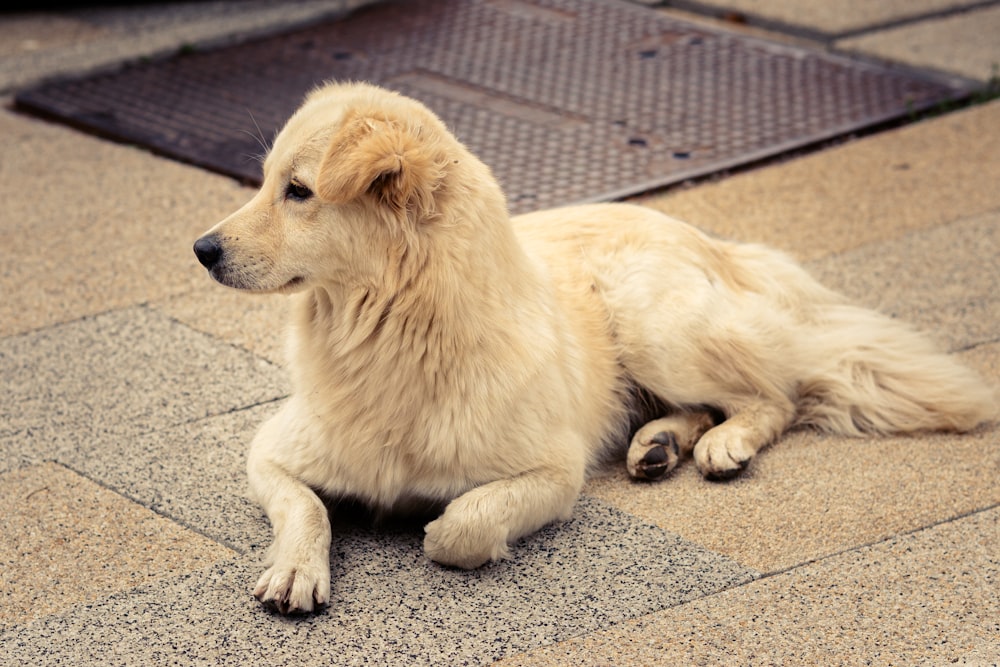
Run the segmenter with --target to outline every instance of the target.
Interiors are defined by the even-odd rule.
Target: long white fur
[[[266,161],[263,187],[249,203],[205,234],[222,250],[210,273],[223,284],[250,291],[295,293],[288,355],[294,393],[252,442],[248,463],[251,491],[271,519],[276,538],[254,595],[284,613],[307,611],[330,600],[330,524],[322,497],[351,496],[385,509],[424,499],[448,504],[441,515],[426,526],[425,552],[439,563],[469,568],[506,555],[513,540],[569,515],[588,472],[623,440],[639,406],[636,390],[652,396],[661,413],[633,437],[627,463],[634,476],[659,433],[677,444],[665,450],[667,469],[689,452],[706,477],[726,477],[739,472],[758,450],[798,423],[846,434],[942,429],[967,430],[996,415],[996,395],[979,378],[902,323],[856,306],[820,285],[787,256],[766,247],[715,240],[684,223],[643,208],[614,203],[557,209],[509,219],[503,194],[487,167],[467,151],[432,113],[414,100],[365,84],[330,84],[314,91],[279,134]]]

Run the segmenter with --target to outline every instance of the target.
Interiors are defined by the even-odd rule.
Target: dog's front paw
[[[330,571],[328,562],[301,565],[279,562],[266,570],[258,581],[253,595],[267,608],[285,615],[308,613],[318,610],[329,602],[330,594]]]
[[[495,522],[476,515],[471,519],[462,518],[459,512],[452,511],[454,507],[450,507],[442,516],[425,527],[424,550],[428,557],[440,564],[467,569],[476,568],[492,560],[496,560],[506,557],[509,552],[505,533],[501,531]]]
[[[722,428],[717,428],[708,432],[699,440],[694,449],[694,457],[697,467],[704,477],[713,480],[723,480],[732,478],[738,475],[746,468],[756,452],[756,448],[751,445],[737,432],[728,431]]]

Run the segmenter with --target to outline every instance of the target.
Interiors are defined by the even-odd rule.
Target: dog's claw
[[[267,610],[284,615],[301,615],[320,611],[329,601],[329,582],[322,570],[318,570],[318,576],[311,576],[305,571],[292,568],[277,570],[273,567],[263,574],[254,591],[254,596]]]
[[[738,476],[747,469],[749,463],[749,459],[741,461],[737,461],[737,467],[724,469],[714,469],[705,473],[705,478],[710,481],[725,481],[730,480]]]
[[[292,604],[287,594],[278,598],[270,599],[265,599],[260,595],[255,596],[257,599],[267,611],[285,616],[296,615],[307,615],[312,613],[321,611],[325,605],[314,598],[311,603],[306,609]]]
[[[258,601],[262,604],[267,611],[284,615],[289,615],[291,609],[287,599],[277,599],[265,600],[257,597]]]
[[[699,468],[706,479],[712,481],[725,481],[737,477],[747,469],[753,457],[751,453],[742,450],[736,447],[725,447],[726,441],[717,440],[706,444],[700,456],[696,452],[696,459],[699,463]]]

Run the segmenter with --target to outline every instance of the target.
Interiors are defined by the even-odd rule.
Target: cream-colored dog
[[[263,186],[252,200],[195,242],[196,255],[219,283],[245,291],[296,293],[289,345],[293,395],[256,435],[247,460],[251,492],[270,518],[275,536],[267,568],[254,590],[259,600],[283,613],[308,611],[329,601],[331,527],[322,497],[353,497],[378,508],[397,508],[415,500],[448,503],[439,518],[426,525],[425,550],[438,563],[470,569],[507,554],[510,543],[552,521],[568,518],[589,470],[627,439],[635,419],[653,419],[636,431],[627,452],[627,468],[635,478],[660,478],[688,453],[709,479],[739,474],[759,449],[796,424],[847,434],[971,428],[995,414],[995,396],[978,378],[901,323],[845,302],[775,250],[714,240],[688,225],[647,209],[619,204],[576,206],[509,218],[503,194],[487,168],[450,134],[440,120],[418,102],[366,84],[331,84],[312,92],[279,134],[265,162]]]

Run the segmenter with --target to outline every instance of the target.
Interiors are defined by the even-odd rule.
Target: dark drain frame
[[[614,0],[414,0],[375,4],[342,19],[215,50],[195,51],[73,80],[48,83],[16,95],[16,107],[111,139],[142,145],[155,152],[252,183],[259,183],[260,139],[269,140],[313,86],[325,80],[368,80],[420,99],[433,109],[497,174],[515,212],[579,202],[615,199],[748,163],[893,120],[969,95],[968,90],[906,71],[760,40],[679,20],[652,9]]]

